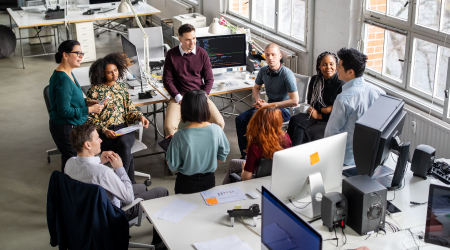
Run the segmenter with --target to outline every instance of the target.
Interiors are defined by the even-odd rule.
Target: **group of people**
[[[120,207],[130,203],[136,198],[150,199],[169,195],[166,188],[154,188],[148,191],[144,184],[137,184],[134,177],[134,165],[131,150],[135,141],[133,133],[118,136],[115,131],[140,121],[146,129],[150,123],[133,104],[125,84],[119,81],[125,76],[128,64],[126,56],[122,53],[112,53],[94,62],[89,69],[90,87],[85,101],[80,85],[72,73],[73,69],[80,66],[83,55],[79,42],[69,39],[61,44],[55,56],[58,66],[51,77],[49,86],[50,110],[50,132],[61,154],[61,170],[75,180],[101,185],[106,191],[113,204]],[[340,49],[338,53],[324,52],[317,57],[316,72],[308,84],[307,101],[310,106],[306,113],[291,115],[288,108],[297,106],[299,101],[296,79],[292,71],[281,64],[281,52],[278,44],[272,43],[265,48],[266,66],[262,67],[257,76],[253,90],[254,107],[236,117],[236,130],[241,157],[230,161],[228,173],[239,173],[243,180],[251,179],[261,158],[273,158],[273,154],[277,151],[313,140],[307,134],[311,130],[325,137],[344,132],[348,133],[344,165],[354,165],[352,146],[355,123],[384,91],[364,81],[362,77],[367,59],[365,55],[354,49]],[[207,52],[196,45],[195,27],[186,23],[178,29],[180,45],[167,51],[163,74],[163,83],[170,96],[164,127],[166,133],[171,139],[166,156],[166,161],[170,170],[177,171],[175,193],[193,193],[203,191],[215,186],[215,172],[218,162],[225,162],[230,150],[230,145],[223,130],[225,122],[216,106],[208,97],[214,82],[211,65]],[[269,101],[261,99],[260,92],[263,84]],[[126,213],[130,220],[137,215],[137,208]],[[290,120],[287,133],[282,130],[282,123]],[[177,130],[181,121],[188,124],[185,128]],[[154,244],[159,242],[155,230]],[[223,184],[230,182],[226,174]],[[114,171],[104,165],[109,162]]]

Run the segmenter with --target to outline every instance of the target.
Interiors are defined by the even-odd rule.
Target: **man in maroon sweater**
[[[203,90],[209,95],[214,82],[211,64],[207,52],[202,48],[196,46],[196,39],[195,28],[189,24],[185,24],[180,26],[178,31],[179,35],[180,45],[169,50],[166,55],[163,74],[163,83],[165,88],[171,96],[167,110],[164,128],[167,135],[172,135],[177,131],[179,123],[181,120],[181,104],[183,96],[186,92],[195,89],[199,89]],[[208,103],[211,115],[209,122],[218,124],[223,129],[225,124],[222,116],[213,102],[208,97]],[[203,85],[202,78],[204,82]]]

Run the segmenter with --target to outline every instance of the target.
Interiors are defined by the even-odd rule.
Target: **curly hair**
[[[311,101],[310,105],[314,107],[316,103],[319,103],[321,106],[326,107],[323,100],[324,78],[322,73],[320,69],[320,65],[324,57],[328,55],[333,57],[335,60],[336,65],[337,65],[339,61],[337,55],[331,52],[325,51],[319,55],[316,61],[316,77],[313,86]]]
[[[107,55],[103,58],[96,60],[91,66],[89,70],[89,75],[91,86],[95,86],[106,82],[105,71],[107,64],[113,64],[117,67],[119,74],[119,79],[123,78],[128,67],[127,64],[127,59],[126,55],[122,52],[114,52],[116,53],[111,53]]]
[[[285,138],[285,134],[281,129],[283,120],[281,112],[278,108],[276,104],[269,104],[259,109],[253,116],[249,122],[246,135],[248,142],[247,151],[251,144],[257,144],[262,148],[263,152],[263,157],[273,159],[273,154],[277,151],[282,150]]]

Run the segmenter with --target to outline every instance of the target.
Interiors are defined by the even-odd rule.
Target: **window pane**
[[[442,100],[444,100],[444,92],[446,85],[447,80],[448,60],[450,56],[450,48],[440,47],[440,53],[439,58],[440,62],[439,63],[439,70],[436,89],[436,94],[435,92],[436,97]]]
[[[405,58],[406,36],[401,34],[386,30],[385,34],[386,46],[384,50],[386,54],[385,53],[385,58],[383,66],[383,75],[387,75],[396,79],[401,82],[403,78],[403,70],[404,62],[402,62]]]
[[[265,25],[271,28],[275,28],[275,15],[276,5],[275,0],[265,0],[265,17],[264,15],[265,21]]]
[[[366,66],[371,69],[376,71],[381,72],[383,63],[384,41],[384,36],[385,30],[381,28],[374,26],[370,25],[366,25],[366,33],[367,35],[366,40],[366,44],[367,44],[365,53],[368,57],[368,60]]]
[[[438,30],[439,24],[440,12],[441,4],[441,0],[419,0],[418,14],[417,19],[417,24],[436,30]]]
[[[302,0],[293,0],[294,4],[293,9],[293,13],[295,13],[293,16],[293,23],[292,36],[299,39],[302,41],[306,40],[305,39],[305,32],[306,12],[306,2]]]
[[[291,0],[281,0],[279,1],[280,5],[279,7],[280,11],[279,18],[280,16],[280,22],[278,27],[279,31],[284,33],[288,35],[291,35],[291,8],[292,10]]]
[[[417,38],[414,41],[414,59],[413,57],[414,66],[412,70],[413,76],[411,84],[412,87],[419,89],[427,93],[432,94],[434,80],[435,74],[436,58],[437,50],[437,45]]]
[[[229,9],[234,12],[239,13],[239,1],[241,0],[230,0],[229,3]]]
[[[264,4],[264,0],[260,0],[258,1],[252,1],[253,10],[252,15],[253,21],[260,23],[262,23],[264,19],[263,18],[264,14],[263,16]]]
[[[445,0],[444,5],[443,22],[441,25],[441,31],[445,32],[450,34],[450,0]]]
[[[380,12],[385,14],[386,12],[386,0],[368,0],[367,3],[368,9],[374,11]]]
[[[409,7],[408,4],[405,8],[405,3],[408,1],[402,0],[389,0],[389,6],[388,15],[391,16],[401,19],[406,20],[408,19],[408,9]]]
[[[249,0],[240,0],[241,5],[240,6],[240,13],[239,11],[240,15],[241,15],[245,17],[249,17]]]

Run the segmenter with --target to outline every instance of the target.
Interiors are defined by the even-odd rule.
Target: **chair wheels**
[[[152,180],[148,179],[144,181],[144,183],[146,186],[150,186],[152,182],[150,181]]]

